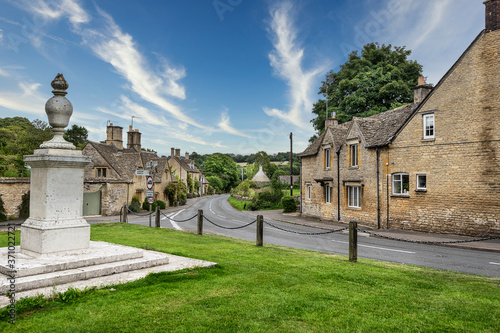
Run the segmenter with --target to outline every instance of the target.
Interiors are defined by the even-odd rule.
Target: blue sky
[[[156,0],[142,1],[120,0],[91,1],[75,0],[0,0],[0,118],[18,116],[47,121],[44,109],[45,101],[52,97],[50,83],[57,73],[63,73],[69,84],[67,97],[73,104],[74,112],[70,122],[89,129],[89,140],[104,141],[107,121],[123,127],[126,133],[133,117],[133,126],[142,132],[142,146],[156,150],[161,155],[169,155],[171,147],[198,153],[229,152],[239,154],[250,154],[262,150],[272,153],[289,150],[289,133],[294,132],[294,152],[301,152],[307,147],[309,138],[314,132],[310,123],[312,104],[322,97],[316,93],[330,68],[335,71],[346,61],[348,53],[371,41],[405,47],[412,50],[411,58],[422,64],[428,83],[436,84],[484,27],[484,0],[361,0],[357,1],[307,0],[189,0],[177,1]]]

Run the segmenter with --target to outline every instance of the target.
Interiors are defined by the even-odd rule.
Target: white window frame
[[[361,187],[359,186],[347,186],[348,194],[348,207],[353,208],[361,208]]]
[[[409,195],[409,187],[410,183],[409,174],[407,173],[396,173],[392,175],[392,189],[393,195]],[[403,184],[404,186],[404,178],[402,177],[406,177],[408,180],[408,190],[405,190]],[[396,189],[400,188],[400,192],[397,192]]]
[[[358,167],[358,144],[352,144],[349,146],[350,152],[350,166],[353,167]]]
[[[417,174],[416,178],[417,184],[417,190],[427,190],[427,179],[426,174]],[[423,187],[420,186],[420,178],[423,177],[425,178],[425,186]]]
[[[423,138],[426,139],[434,139],[435,137],[435,118],[433,113],[431,114],[424,114],[423,117]],[[430,127],[429,126],[429,130],[427,126],[427,121],[428,119],[432,119],[432,123]]]
[[[325,159],[325,167],[326,169],[330,169],[331,167],[331,152],[330,148],[326,148],[325,150],[324,148],[325,155],[324,153]]]
[[[307,187],[307,200],[311,200],[311,195],[312,189],[310,184],[308,184]]]
[[[330,187],[327,183],[325,186],[325,203],[330,204],[331,204],[331,198],[332,190],[331,192],[332,187]]]

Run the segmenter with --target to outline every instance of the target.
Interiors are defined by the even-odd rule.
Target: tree
[[[320,88],[319,94],[325,95],[328,91],[328,113],[330,117],[334,111],[340,123],[350,121],[353,116],[366,117],[412,102],[413,98],[412,88],[417,85],[418,77],[422,72],[422,66],[415,61],[407,59],[411,52],[404,47],[393,47],[389,44],[381,46],[377,43],[369,43],[364,46],[359,56],[357,51],[350,53],[347,62],[340,66],[339,72],[330,71],[327,76],[327,81]],[[326,107],[324,99],[314,104],[312,112],[317,115],[311,122],[319,136],[324,130]]]
[[[74,144],[76,148],[81,150],[88,140],[88,130],[84,127],[79,126],[75,124],[73,124],[73,126],[65,132],[64,137],[64,139]]]
[[[216,176],[225,182],[224,187],[224,191],[228,191],[233,187],[237,186],[239,179],[239,171],[238,167],[236,163],[233,159],[223,154],[217,153],[208,156],[205,162],[204,169],[205,174],[207,177],[212,176]]]

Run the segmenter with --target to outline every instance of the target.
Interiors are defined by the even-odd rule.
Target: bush
[[[135,213],[139,212],[141,206],[140,205],[137,201],[132,201],[131,205],[128,207],[130,211],[134,212]]]
[[[283,196],[282,190],[275,188],[271,188],[273,189],[263,191],[259,193],[253,198],[252,203],[251,209],[254,210],[273,209],[277,209],[281,208],[281,199]]]
[[[166,209],[166,204],[165,202],[161,200],[157,200],[156,203],[160,208],[161,209]]]
[[[287,196],[285,197],[283,197],[281,201],[284,210],[282,211],[285,213],[297,212],[296,211],[297,207],[297,203],[295,199],[293,197]]]
[[[19,218],[24,219],[29,217],[29,213],[30,213],[29,209],[30,203],[30,193],[28,190],[28,192],[22,195],[22,202],[19,206]]]

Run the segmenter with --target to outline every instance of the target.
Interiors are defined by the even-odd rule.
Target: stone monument
[[[54,137],[50,141],[44,142],[34,154],[24,157],[24,161],[31,167],[30,200],[30,217],[21,225],[21,253],[36,255],[75,250],[85,249],[89,247],[90,237],[90,226],[82,216],[83,208],[83,192],[84,168],[91,161],[89,156],[83,156],[81,151],[75,150],[75,146],[62,138],[73,111],[72,103],[65,97],[68,84],[61,73],[51,83],[54,96],[47,101],[45,108],[48,117],[49,123],[53,128]]]
[[[191,267],[211,267],[215,263],[175,256],[164,253],[97,241],[90,241],[90,226],[82,216],[83,207],[84,169],[91,160],[63,138],[64,128],[68,125],[73,107],[65,96],[68,85],[62,74],[58,74],[52,82],[54,96],[47,101],[45,108],[50,124],[53,128],[54,137],[40,146],[32,155],[23,157],[25,161],[31,168],[30,193],[30,216],[21,226],[21,245],[0,248],[0,307],[12,303],[12,299],[43,294],[48,295],[72,288],[99,287],[136,280],[150,273],[183,269]]]

